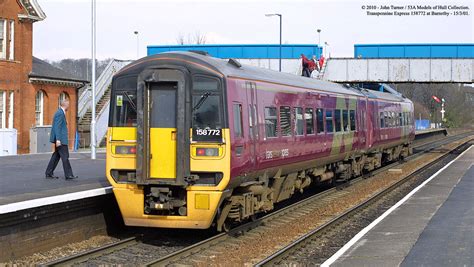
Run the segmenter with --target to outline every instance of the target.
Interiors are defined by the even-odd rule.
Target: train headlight
[[[136,147],[134,146],[115,146],[115,154],[136,154]]]
[[[198,156],[202,156],[215,157],[219,156],[219,149],[217,148],[196,148],[196,155]]]

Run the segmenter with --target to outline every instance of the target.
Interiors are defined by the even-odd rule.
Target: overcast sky
[[[286,1],[254,0],[227,1],[223,0],[207,0],[195,1],[175,0],[171,1],[143,0],[97,0],[97,58],[102,59],[106,58],[131,59],[136,58],[136,38],[132,32],[138,29],[140,56],[146,56],[146,45],[177,44],[176,39],[178,35],[186,35],[198,32],[206,35],[208,44],[263,44],[278,43],[278,17],[264,17],[265,13],[283,13],[283,42],[291,44],[313,44],[318,42],[317,28],[321,28],[321,43],[328,42],[332,56],[353,56],[353,45],[359,43],[474,43],[473,22],[474,7],[472,1],[460,0],[431,1],[423,0],[414,0],[406,1],[396,0],[384,2],[372,0],[361,1],[357,0],[348,1],[290,0]],[[77,58],[90,57],[90,40],[91,20],[90,0],[37,0],[48,17],[45,20],[34,24],[34,55],[41,58],[55,60],[66,58]],[[367,16],[361,5],[382,3],[399,5],[418,4],[444,4],[469,6],[469,16],[399,17],[383,17]]]

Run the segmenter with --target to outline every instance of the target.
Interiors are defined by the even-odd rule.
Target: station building
[[[231,58],[236,59],[243,64],[251,65],[264,68],[278,71],[279,67],[280,44],[205,44],[203,45],[151,45],[147,46],[147,55],[152,55],[164,52],[175,51],[203,51],[214,57],[225,59]],[[322,54],[322,48],[315,44],[282,44],[281,52],[282,56],[282,72],[295,73],[301,72],[300,67],[301,63],[300,60],[303,53],[308,59],[314,55],[319,59]]]
[[[33,36],[33,24],[47,18],[36,0],[5,0],[0,2],[0,129],[17,129],[17,153],[28,153],[30,142],[30,128],[38,126],[50,125],[54,114],[58,108],[59,101],[63,98],[70,98],[71,107],[66,115],[68,123],[70,146],[73,146],[76,129],[77,105],[77,89],[83,86],[86,82],[55,67],[37,58],[32,56]]]

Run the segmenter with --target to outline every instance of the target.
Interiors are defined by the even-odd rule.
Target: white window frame
[[[36,93],[35,98],[35,125],[39,126],[43,126],[44,108],[44,92],[40,90]],[[39,103],[39,112],[36,108],[37,107],[38,95],[40,96]],[[39,113],[39,122],[37,116]]]
[[[14,91],[10,91],[9,94],[9,99],[8,116],[8,125],[9,129],[13,129],[14,127]]]
[[[68,96],[66,92],[61,92],[58,99],[58,105],[60,108],[61,101],[64,99],[68,99]]]
[[[0,100],[2,103],[2,107],[0,110],[0,129],[2,129],[6,128],[6,96],[5,91],[1,90],[0,91]]]
[[[7,27],[7,20],[3,19],[0,19],[0,21],[3,21],[3,36],[0,36],[3,38],[1,42],[2,48],[4,50],[0,51],[0,59],[6,59],[6,39],[7,35],[6,31]]]
[[[15,21],[13,20],[11,20],[9,24],[10,24],[9,39],[9,60],[13,61],[14,59],[14,48],[15,44],[14,40],[15,36]]]

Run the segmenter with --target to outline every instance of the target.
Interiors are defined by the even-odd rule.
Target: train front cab
[[[223,198],[224,190],[229,181],[230,163],[230,134],[225,122],[224,89],[224,80],[216,74],[197,72],[191,74],[187,68],[177,66],[176,68],[150,69],[143,71],[138,75],[119,75],[114,77],[107,144],[107,177],[113,187],[125,224],[131,226],[141,226],[175,228],[197,228],[204,229],[210,227]]]

